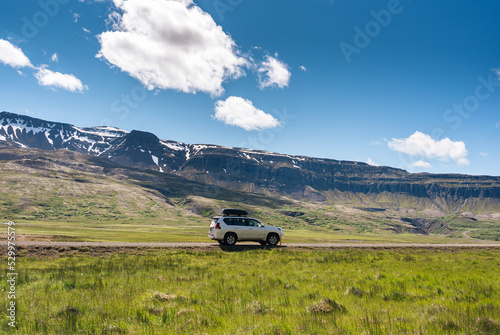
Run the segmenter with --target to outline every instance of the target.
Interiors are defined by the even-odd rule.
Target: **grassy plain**
[[[193,221],[185,222],[131,222],[77,222],[33,221],[16,221],[16,228],[19,240],[81,241],[85,241],[130,242],[213,242],[207,237],[210,218],[194,218]],[[341,231],[331,231],[324,229],[312,229],[306,228],[286,228],[284,243],[302,243],[351,242],[392,243],[438,243],[442,244],[457,243],[477,243],[477,241],[466,238],[462,235],[448,236],[438,234],[420,235],[405,233],[396,234],[392,233],[383,234],[370,232],[361,233]]]
[[[233,251],[160,250],[150,249],[98,254],[96,250],[63,248],[54,256],[41,256],[21,250],[22,257],[18,258],[17,307],[18,333],[23,334],[500,334],[500,250],[442,250],[408,249],[379,251],[373,250],[287,250],[283,248]],[[1,332],[9,332],[3,308]],[[3,307],[7,302],[7,294],[1,294],[0,302]],[[7,291],[7,281],[0,281],[1,290]]]

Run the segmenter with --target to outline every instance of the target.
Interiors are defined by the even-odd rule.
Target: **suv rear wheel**
[[[267,243],[272,246],[276,246],[277,245],[279,241],[279,237],[278,235],[273,233],[274,234],[269,234],[267,239]]]
[[[225,235],[224,240],[224,244],[227,245],[234,245],[236,243],[237,239],[237,238],[236,234],[232,233],[229,233]]]

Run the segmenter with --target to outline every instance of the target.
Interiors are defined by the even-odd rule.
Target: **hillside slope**
[[[176,175],[195,181],[231,190],[290,197],[295,199],[334,204],[360,205],[387,208],[410,208],[420,210],[429,209],[449,213],[472,212],[477,214],[498,212],[500,207],[500,177],[447,174],[413,174],[397,168],[373,166],[364,163],[288,155],[256,150],[201,144],[194,145],[160,139],[153,134],[134,130],[130,132],[110,127],[81,128],[66,124],[41,120],[2,111],[0,115],[0,140],[24,147],[48,150],[66,149],[96,157],[128,167],[157,171],[169,176]]]

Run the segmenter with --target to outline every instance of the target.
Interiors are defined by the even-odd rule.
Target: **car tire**
[[[234,245],[236,243],[237,239],[237,238],[236,234],[232,233],[229,233],[225,235],[224,240],[224,244],[227,245]]]
[[[264,246],[265,245],[267,244],[267,241],[259,241],[259,244]]]
[[[267,243],[271,246],[275,246],[279,243],[280,239],[278,235],[273,233],[271,234],[269,234],[267,238]]]
[[[225,243],[225,241],[223,240],[217,240],[219,244],[224,245]]]

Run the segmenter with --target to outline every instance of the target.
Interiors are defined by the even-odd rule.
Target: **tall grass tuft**
[[[91,251],[76,253],[68,249],[60,251],[54,256],[19,258],[17,265],[20,280],[17,284],[17,302],[18,333],[29,334],[362,334],[500,334],[500,250],[459,250],[453,252],[418,249],[407,251],[339,250],[294,251],[261,249],[236,252],[212,251],[208,252],[164,250],[140,250],[94,256]],[[5,307],[8,302],[7,294],[1,294],[0,301]],[[0,281],[0,287],[5,293],[9,289],[6,281]],[[5,321],[0,327],[0,332],[9,332]],[[0,314],[6,320],[6,309],[1,309]]]

